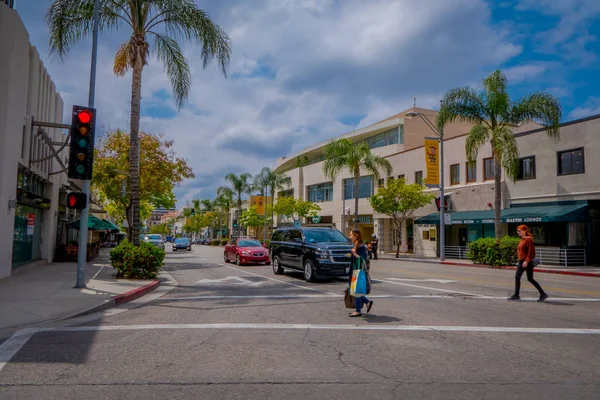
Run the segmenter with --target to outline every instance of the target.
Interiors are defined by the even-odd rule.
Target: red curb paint
[[[128,292],[118,295],[113,298],[113,302],[116,306],[124,303],[132,301],[148,293],[153,290],[158,286],[160,282],[156,280],[142,287],[134,289]]]
[[[535,268],[535,272],[540,273],[545,273],[567,275],[575,276],[596,277],[600,278],[600,273],[574,271],[556,270],[540,268]],[[449,262],[445,261],[440,263],[445,265],[462,266],[483,268],[496,269],[501,269],[516,270],[516,266],[493,266],[477,264],[469,264],[465,263]]]

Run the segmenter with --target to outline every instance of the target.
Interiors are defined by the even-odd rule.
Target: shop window
[[[476,177],[476,161],[471,161],[473,162],[467,162],[466,164],[466,168],[467,174],[466,179],[467,183],[469,183],[476,182],[477,178]]]
[[[572,222],[567,224],[568,234],[568,246],[582,246],[586,244],[585,241],[587,230],[587,224],[583,222]]]
[[[492,158],[487,158],[483,160],[484,170],[484,179],[486,180],[490,180],[494,179],[494,175],[495,175],[494,171],[495,167],[494,159]]]
[[[333,201],[333,183],[331,182],[321,184],[308,186],[308,201],[315,203],[326,202]]]
[[[517,180],[535,179],[536,175],[535,170],[535,156],[532,156],[519,159],[519,169],[517,177]]]
[[[359,178],[358,198],[368,198],[372,196],[374,191],[374,183],[373,176],[364,176]],[[344,198],[347,200],[354,199],[355,197],[354,191],[355,189],[355,179],[344,179]]]
[[[584,151],[583,147],[578,149],[569,150],[558,153],[558,175],[580,174],[585,172],[584,157]]]
[[[415,172],[415,183],[419,184],[423,184],[423,171],[419,171]]]
[[[451,185],[456,185],[460,184],[460,164],[454,164],[450,166],[450,171]]]

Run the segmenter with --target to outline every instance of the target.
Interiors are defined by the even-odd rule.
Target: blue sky
[[[196,2],[231,36],[233,51],[229,77],[225,79],[214,64],[202,70],[198,47],[184,45],[184,51],[193,72],[192,88],[188,102],[182,110],[177,110],[171,96],[170,83],[158,61],[152,58],[143,73],[141,130],[162,133],[175,140],[176,151],[188,160],[197,177],[176,188],[179,204],[194,198],[211,198],[227,173],[257,172],[264,166],[274,167],[278,157],[291,154],[302,148],[388,117],[412,106],[414,96],[419,107],[436,108],[445,91],[458,86],[477,84],[494,69],[506,72],[513,98],[538,90],[551,92],[561,100],[565,121],[600,113],[600,76],[598,70],[600,19],[600,0],[590,0],[356,0],[205,0]],[[48,56],[48,31],[43,18],[50,0],[17,0],[17,9],[30,34],[30,40],[37,48],[68,109],[74,104],[86,104],[91,40],[82,41],[64,62]],[[127,39],[127,29],[103,34],[100,38],[96,104],[102,129],[121,128],[128,129],[131,75],[119,78],[112,75],[112,63],[117,46]]]

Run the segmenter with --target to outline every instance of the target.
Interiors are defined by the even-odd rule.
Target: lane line
[[[284,299],[339,298],[344,296],[337,294],[326,295],[328,294],[317,295],[295,295],[292,294],[288,295],[209,295],[203,296],[171,297],[163,301],[180,301],[203,300],[238,299]],[[465,296],[433,295],[371,295],[370,293],[369,298],[390,299],[437,299],[464,300]],[[600,302],[599,298],[557,298],[551,297],[547,302],[556,301],[591,302]],[[508,297],[480,296],[470,297],[469,295],[468,299],[479,300],[499,300],[506,301]],[[537,302],[538,297],[522,298],[520,301],[533,302]]]
[[[471,296],[481,296],[483,295],[473,293],[460,291],[456,290],[450,290],[438,288],[423,286],[404,283],[383,279],[372,279],[373,282],[383,282],[398,285],[429,290],[444,292],[449,293],[456,293],[463,294]]]
[[[14,334],[0,345],[0,372],[18,352],[30,339],[36,332],[37,334],[37,329],[25,329],[21,330]]]

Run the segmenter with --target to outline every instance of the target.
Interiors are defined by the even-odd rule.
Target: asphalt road
[[[520,303],[505,300],[513,288],[514,271],[498,270],[379,260],[372,263],[374,305],[371,313],[361,318],[349,318],[341,294],[347,283],[340,279],[307,284],[298,272],[275,276],[269,266],[238,266],[223,263],[223,249],[197,245],[192,252],[180,251],[166,255],[167,269],[178,285],[163,297],[121,314],[35,333],[22,332],[5,343],[0,351],[0,399],[411,399],[600,399],[600,279],[537,273],[536,277],[551,297],[544,303],[538,303],[536,290],[523,278]]]

